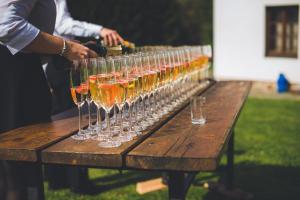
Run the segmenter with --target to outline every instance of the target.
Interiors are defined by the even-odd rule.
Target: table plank
[[[98,142],[93,140],[81,141],[76,141],[71,138],[67,138],[64,140],[42,151],[41,157],[43,163],[62,164],[82,166],[98,167],[119,168],[124,167],[124,155],[132,149],[139,144],[146,138],[176,115],[181,110],[188,105],[188,101],[175,109],[172,113],[165,116],[146,131],[143,132],[141,136],[132,141],[123,144],[119,147],[115,148],[102,148],[98,146]],[[203,92],[215,82],[211,80],[211,83],[204,88],[199,91],[199,93]]]
[[[49,122],[22,127],[0,134],[0,160],[5,160],[26,161],[35,162],[39,160],[38,152],[42,149],[47,147],[52,144],[67,137],[71,135],[78,130],[78,117],[72,117],[66,119]],[[83,126],[87,126],[88,120],[87,122],[86,117],[83,117]]]
[[[192,125],[190,118],[190,108],[186,107],[181,113],[176,116],[156,132],[131,151],[126,155],[126,166],[130,168],[152,170],[198,171],[212,171],[216,169],[222,152],[230,137],[231,131],[236,121],[249,92],[251,86],[251,82],[218,82],[203,94],[206,98],[205,110],[207,117],[207,122],[204,126]]]

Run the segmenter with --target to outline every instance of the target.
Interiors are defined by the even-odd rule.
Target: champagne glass
[[[178,91],[178,87],[177,89],[178,83],[179,69],[180,69],[179,64],[179,62],[177,56],[177,51],[175,50],[171,51],[170,50],[169,56],[170,56],[172,71],[172,80],[170,85],[171,89],[171,109],[173,109],[178,103],[177,99]]]
[[[142,114],[139,113],[140,109],[139,110],[140,104],[140,103],[142,104],[142,108],[143,108],[143,99],[144,89],[145,85],[143,88],[143,74],[142,63],[141,54],[137,53],[139,54],[132,55],[132,61],[134,70],[138,80],[138,84],[136,90],[135,110],[135,122],[134,129],[138,132],[144,130],[140,123],[139,119],[143,119],[143,114],[144,110],[142,109],[140,110],[142,110]]]
[[[158,100],[158,95],[160,83],[161,78],[162,80],[158,57],[156,53],[152,53],[150,56],[150,70],[154,75],[155,73],[155,77],[153,81],[152,88],[152,96],[153,102],[151,107],[152,115],[151,115],[154,120],[154,121],[158,121],[160,119],[160,115],[157,113],[157,109],[160,107],[157,98]]]
[[[158,52],[157,57],[157,61],[158,67],[160,71],[160,76],[158,90],[158,95],[159,93],[157,112],[158,116],[161,117],[166,113],[164,109],[160,109],[162,106],[166,105],[166,99],[165,101],[166,95],[166,84],[167,80],[165,58],[165,54],[162,52]]]
[[[182,80],[181,97],[181,102],[184,102],[187,98],[187,94],[186,96],[188,84],[188,79],[189,67],[190,67],[189,63],[189,59],[188,54],[187,47],[184,47],[181,51],[181,58],[183,70]]]
[[[93,86],[92,90],[96,84],[94,84],[96,80],[97,68],[97,59],[95,58],[89,58],[91,59],[86,59],[82,60],[87,69],[88,77],[87,83],[89,84],[88,87],[89,90],[88,93],[86,100],[88,109],[88,124],[89,122],[87,129],[83,130],[88,134],[89,134],[93,135],[96,134],[97,128],[98,128],[96,123],[96,125],[93,125],[91,122],[91,105],[94,103],[95,95],[93,99],[92,97],[91,90],[91,84],[93,84]]]
[[[126,98],[129,92],[129,88],[132,86],[128,79],[128,68],[127,70],[128,64],[128,58],[127,56],[124,56],[113,59],[115,69],[115,73],[117,85],[119,90],[117,91],[116,100],[116,104],[119,110],[120,115],[119,120],[119,127],[117,124],[115,125],[116,129],[114,132],[118,137],[121,142],[126,142],[132,140],[132,136],[124,133],[123,120],[123,109],[126,102]],[[117,112],[116,115],[117,117]]]
[[[126,57],[127,61],[127,75],[126,79],[128,80],[128,85],[126,94],[126,101],[128,105],[129,115],[129,128],[127,132],[127,135],[130,135],[131,137],[135,137],[141,134],[140,129],[135,127],[137,126],[133,126],[133,120],[132,118],[134,101],[135,103],[139,98],[140,92],[139,73],[136,65],[132,56],[128,56]]]
[[[164,107],[165,113],[167,113],[171,111],[172,109],[172,105],[170,105],[170,104],[172,100],[172,87],[173,73],[173,69],[172,65],[173,65],[170,52],[169,51],[165,53],[164,54],[164,59],[166,71],[166,105]]]
[[[205,69],[205,76],[206,82],[208,85],[209,81],[209,69],[211,64],[212,54],[212,49],[211,45],[206,45],[204,46],[203,47],[203,54],[207,57],[207,61]]]
[[[107,125],[106,130],[104,133],[106,137],[104,137],[102,142],[101,140],[99,144],[97,144],[101,147],[108,148],[117,147],[121,145],[121,142],[117,140],[114,138],[111,130],[110,117],[110,112],[111,110],[114,106],[116,100],[116,96],[120,90],[119,89],[118,83],[116,81],[116,77],[114,67],[114,63],[112,58],[108,58],[110,59],[107,59],[106,65],[99,66],[98,70],[101,75],[102,73],[102,76],[98,78],[98,83],[99,101],[103,109],[105,110],[106,118]]]
[[[72,98],[78,109],[78,123],[79,127],[78,132],[74,135],[72,137],[73,139],[78,140],[86,140],[90,138],[89,134],[87,134],[82,130],[81,123],[81,109],[84,104],[86,99],[88,95],[88,85],[87,81],[88,77],[86,63],[85,65],[85,60],[75,60],[74,62],[73,60],[73,65],[70,70],[70,86]]]
[[[93,67],[93,71],[92,69],[93,74],[89,76],[89,80],[90,86],[91,97],[93,101],[97,108],[97,114],[96,131],[97,135],[93,137],[92,138],[92,139],[101,141],[103,140],[105,136],[102,134],[101,133],[102,129],[102,125],[101,112],[100,114],[101,108],[101,103],[99,93],[99,89],[98,87],[102,80],[105,76],[100,69],[105,69],[106,63],[105,59],[100,57],[99,57],[95,59],[94,58],[92,62],[97,62],[90,66]]]
[[[137,66],[138,74],[139,77],[138,78],[140,89],[141,106],[142,110],[141,108],[142,113],[141,113],[139,118],[140,120],[139,127],[140,130],[144,130],[147,128],[148,124],[142,123],[144,122],[143,120],[145,117],[145,99],[147,96],[146,92],[147,82],[147,77],[145,72],[143,68],[143,63],[142,59],[143,53],[140,53],[134,57],[134,61],[136,66]],[[136,115],[138,116],[138,112]],[[138,105],[139,104],[135,105],[138,106]]]
[[[156,74],[152,73],[150,69],[149,55],[146,53],[145,53],[141,55],[142,61],[141,71],[142,73],[142,83],[143,91],[141,97],[142,95],[143,109],[143,119],[141,123],[143,130],[152,125],[154,122],[153,117],[152,119],[149,115],[148,117],[148,108],[151,106],[146,104],[149,103],[150,96],[152,87]]]
[[[184,75],[185,67],[183,59],[183,53],[181,48],[178,48],[175,53],[175,55],[176,65],[178,69],[177,86],[177,95],[176,99],[178,99],[175,101],[176,106],[183,102],[183,99],[181,95],[182,95],[184,86]]]

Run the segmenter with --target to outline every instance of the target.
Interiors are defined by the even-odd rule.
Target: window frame
[[[299,46],[299,5],[295,4],[295,5],[274,6],[266,6],[265,9],[265,23],[266,21],[265,28],[265,38],[266,42],[265,51],[265,56],[268,57],[273,57],[294,58],[298,58]],[[283,42],[283,50],[280,52],[272,51],[271,43],[271,39],[269,38],[274,37],[271,33],[271,28],[273,23],[276,23],[276,19],[274,22],[271,18],[271,16],[272,12],[276,12],[276,11],[281,14],[280,18],[282,18],[278,21],[283,21],[283,29],[282,40],[285,41],[287,40],[286,35],[287,29],[286,27],[288,23],[288,18],[287,14],[289,9],[297,9],[297,22],[298,26],[297,39],[297,48],[296,53],[286,52],[286,42]],[[291,36],[289,37],[293,38],[294,31],[291,31]]]

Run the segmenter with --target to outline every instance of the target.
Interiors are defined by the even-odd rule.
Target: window
[[[299,6],[273,6],[271,7],[266,7],[266,56],[271,57],[284,57],[297,58],[298,50],[298,32],[299,28],[298,23],[298,18]]]

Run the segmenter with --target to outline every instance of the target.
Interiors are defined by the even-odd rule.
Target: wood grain
[[[206,98],[205,112],[207,117],[207,122],[204,126],[192,125],[190,117],[190,108],[187,107],[161,128],[131,151],[126,155],[126,167],[138,169],[155,170],[196,171],[212,171],[216,169],[222,152],[226,145],[230,136],[231,131],[236,121],[249,92],[251,86],[251,82],[219,82],[212,86],[208,91],[203,94]]]
[[[78,130],[78,117],[73,117],[65,119],[61,120],[58,120],[51,122],[32,125],[19,128],[9,131],[0,135],[0,160],[4,160],[27,161],[34,162],[39,160],[38,155],[39,151],[44,148],[48,147],[50,145],[71,135]],[[87,125],[86,117],[84,117],[83,126]]]
[[[172,118],[185,107],[189,104],[186,102],[180,106],[176,108],[173,112],[163,117],[162,119],[147,130],[143,132],[141,136],[132,141],[123,144],[119,147],[115,148],[102,148],[98,146],[99,142],[90,140],[80,142],[76,141],[71,138],[67,138],[64,140],[42,151],[41,157],[43,163],[62,164],[82,166],[98,167],[117,168],[124,168],[124,157],[126,154],[128,152],[139,144],[149,136]],[[199,93],[203,92],[209,87],[215,83],[212,80],[211,84],[199,91]]]

